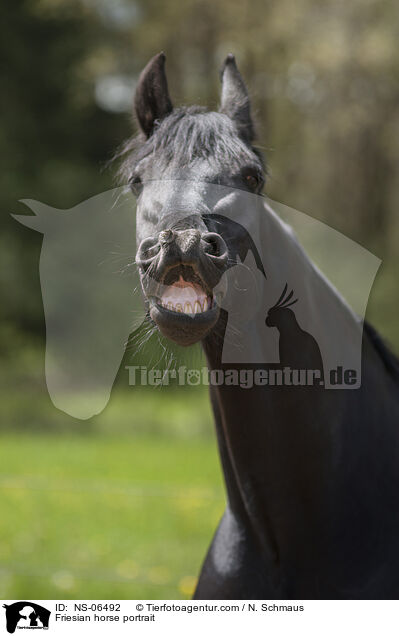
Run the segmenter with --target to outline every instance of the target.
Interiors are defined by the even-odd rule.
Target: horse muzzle
[[[179,231],[164,230],[156,237],[150,237],[143,240],[138,249],[136,261],[140,269],[142,286],[150,307],[150,316],[164,335],[180,345],[186,346],[202,340],[216,324],[219,316],[222,291],[218,296],[213,292],[217,284],[220,291],[219,283],[226,269],[228,260],[228,249],[222,237],[215,233],[201,231],[197,229],[187,229]]]

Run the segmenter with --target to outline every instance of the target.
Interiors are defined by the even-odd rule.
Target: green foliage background
[[[138,74],[149,58],[162,49],[166,52],[170,91],[175,104],[196,102],[217,109],[219,91],[218,70],[226,53],[234,52],[251,92],[258,125],[258,140],[266,155],[270,174],[265,190],[270,197],[315,216],[363,244],[383,260],[369,303],[368,317],[395,348],[399,349],[397,268],[399,229],[397,210],[399,199],[399,82],[398,15],[395,0],[228,0],[25,0],[3,0],[0,24],[0,48],[2,63],[2,98],[0,102],[0,209],[0,350],[1,354],[0,443],[0,478],[2,519],[0,523],[0,596],[7,598],[160,598],[190,595],[203,556],[223,507],[223,493],[206,391],[201,388],[175,388],[128,390],[124,361],[111,400],[103,414],[82,424],[55,410],[47,395],[44,377],[44,322],[38,273],[41,236],[15,223],[8,215],[27,211],[17,200],[27,197],[64,209],[114,186],[114,175],[107,165],[115,150],[133,130],[129,108]],[[143,363],[157,351],[156,341],[143,352]]]

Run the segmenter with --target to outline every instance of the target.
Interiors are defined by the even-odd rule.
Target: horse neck
[[[263,264],[264,274],[260,272],[250,251],[245,258],[244,269],[251,272],[253,283],[248,282],[249,277],[241,284],[236,284],[235,277],[240,275],[240,267],[230,269],[226,276],[230,289],[244,289],[246,293],[229,300],[229,317],[224,334],[222,359],[224,363],[262,363],[279,363],[279,338],[280,324],[272,328],[265,321],[268,311],[272,309],[281,295],[284,307],[284,294],[293,307],[287,311],[281,326],[291,336],[300,338],[300,334],[310,334],[319,346],[325,368],[332,369],[340,365],[349,369],[355,369],[360,379],[362,323],[333,286],[314,265],[297,241],[291,229],[266,205],[263,209],[256,209],[244,219],[248,233],[254,238],[258,254]]]
[[[320,399],[320,392],[305,388],[255,386],[248,389],[232,386],[211,386],[211,399],[214,411],[216,430],[230,508],[256,537],[264,553],[275,561],[280,550],[292,548],[291,533],[294,527],[319,527],[321,523],[323,491],[327,484],[326,466],[330,465],[331,432],[326,425],[327,404]],[[203,344],[210,370],[233,368],[242,370],[241,365],[220,365],[221,350],[211,338]],[[304,398],[304,391],[310,390],[312,394]],[[248,365],[249,369],[256,370],[256,365]],[[307,547],[302,543],[301,551]]]
[[[333,448],[339,441],[340,415],[331,417],[332,408],[338,415],[344,411],[345,391],[335,392],[312,387],[256,386],[245,388],[223,384],[211,387],[211,397],[215,415],[217,435],[230,508],[250,530],[262,548],[262,552],[274,561],[282,555],[289,559],[310,559],[312,554],[317,552],[317,539],[324,535],[328,517],[328,492],[332,479]],[[311,286],[304,291],[312,301],[313,285],[319,290],[344,324],[349,324],[355,332],[358,328],[355,318],[329,285],[312,267],[304,252],[300,250],[285,228],[272,218],[272,227],[267,231],[281,232],[281,243],[295,250],[295,269],[297,277],[303,276]],[[223,312],[216,332],[202,342],[210,370],[223,369],[254,370],[260,366],[255,358],[246,364],[225,359],[224,341],[229,329],[227,312]],[[265,312],[276,300],[276,294],[271,298],[266,285],[265,292],[250,326],[242,332],[241,348],[245,354],[258,351],[269,353],[262,341],[273,332],[278,346],[279,330],[265,328]],[[278,262],[269,261],[265,266],[267,276],[278,270]]]

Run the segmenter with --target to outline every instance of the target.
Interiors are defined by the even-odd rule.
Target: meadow
[[[88,425],[82,421],[76,430],[56,428],[64,416],[47,405],[48,413],[53,412],[54,430],[28,430],[16,432],[5,430],[0,437],[0,598],[69,599],[145,599],[188,598],[192,594],[201,563],[224,507],[224,495],[215,440],[204,390],[178,397],[176,389],[164,395],[149,388],[134,395],[124,392],[114,395],[105,411]],[[36,403],[28,393],[20,402],[20,409]],[[9,395],[15,415],[15,400]]]

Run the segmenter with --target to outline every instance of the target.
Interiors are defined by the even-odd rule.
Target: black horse
[[[397,362],[371,328],[366,326],[363,336],[362,385],[359,389],[330,391],[312,387],[254,386],[250,389],[224,385],[210,388],[227,497],[227,506],[203,565],[194,598],[224,599],[397,598],[399,591],[399,374]],[[222,91],[220,112],[208,112],[200,107],[173,108],[168,92],[163,53],[153,58],[140,76],[135,99],[135,110],[141,134],[127,145],[123,172],[137,198],[138,262],[149,318],[165,336],[184,346],[201,340],[210,369],[223,369],[223,344],[229,318],[227,310],[215,302],[214,291],[236,259],[247,236],[238,223],[224,225],[219,219],[233,207],[240,191],[262,204],[265,223],[273,218],[273,229],[284,237],[287,250],[294,249],[293,239],[259,195],[264,185],[264,164],[254,144],[254,130],[247,91],[232,55],[227,56],[222,71]],[[263,326],[246,330],[246,347],[259,350],[274,330],[265,327],[265,304],[260,303],[258,324]],[[348,330],[360,328],[355,316],[344,307],[334,289],[325,287],[326,300],[344,316]],[[299,268],[303,267],[303,279],[309,283],[309,295],[315,285],[324,286],[305,255],[297,250]],[[267,248],[277,263],[284,258],[271,238]]]

